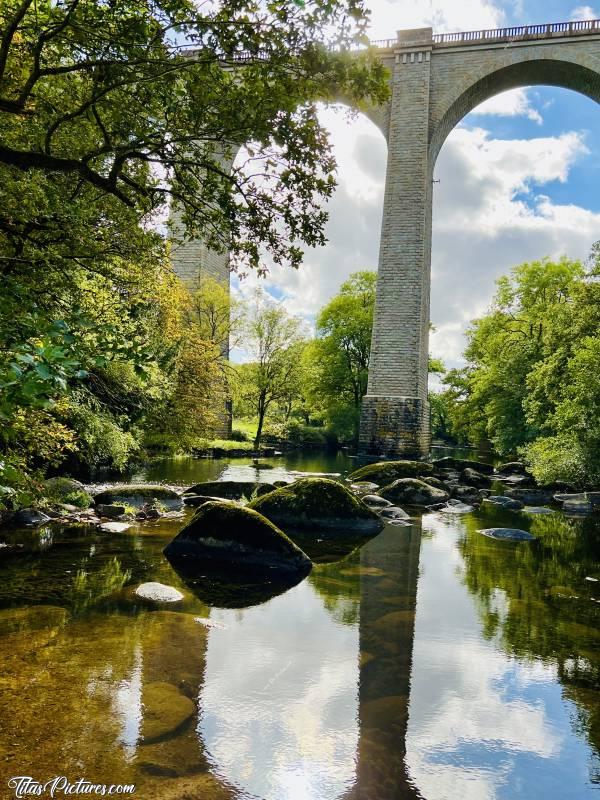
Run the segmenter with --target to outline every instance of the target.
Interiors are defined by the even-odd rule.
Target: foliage
[[[249,409],[257,415],[257,427],[254,442],[255,449],[259,448],[266,416],[275,403],[283,403],[299,393],[301,375],[300,368],[301,353],[305,346],[302,320],[288,314],[283,307],[269,299],[265,293],[257,291],[248,310],[244,326],[244,339],[245,347],[252,360],[237,367],[235,380],[236,386],[237,407]]]
[[[543,482],[564,480],[577,486],[593,484],[600,480],[600,428],[597,420],[600,403],[600,339],[600,285],[597,276],[600,265],[595,255],[586,269],[581,263],[564,258],[556,262],[546,259],[517,266],[508,277],[501,278],[489,314],[474,322],[468,333],[467,366],[464,370],[449,372],[445,379],[448,388],[442,397],[452,430],[459,438],[474,442],[488,437],[500,454],[508,454],[521,450],[537,479]]]

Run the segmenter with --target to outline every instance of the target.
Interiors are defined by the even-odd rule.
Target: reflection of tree
[[[600,754],[600,615],[598,584],[585,580],[589,576],[596,577],[600,558],[600,525],[591,518],[569,519],[557,514],[533,517],[528,527],[538,540],[529,544],[516,544],[494,541],[477,533],[477,529],[483,526],[479,519],[466,518],[467,534],[459,543],[465,566],[464,581],[469,590],[479,599],[485,637],[495,638],[508,652],[520,658],[541,659],[556,666],[566,696],[574,701],[579,709],[578,730],[585,732],[592,746]]]
[[[88,571],[85,567],[78,570],[73,580],[71,595],[72,610],[74,614],[82,613],[101,599],[121,589],[129,580],[131,576],[131,570],[123,570],[121,562],[117,557],[113,557],[96,570]]]

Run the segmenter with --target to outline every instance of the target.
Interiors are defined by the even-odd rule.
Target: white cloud
[[[507,117],[525,117],[541,125],[543,123],[543,119],[539,111],[532,106],[528,90],[523,88],[520,88],[501,93],[487,100],[474,109],[471,113],[478,115],[491,115]]]
[[[504,21],[504,12],[488,0],[463,0],[459,3],[454,0],[437,0],[437,2],[425,2],[421,0],[371,0],[369,6],[372,12],[372,22],[369,34],[374,39],[395,37],[397,30],[429,26],[433,27],[436,32],[443,32],[491,28],[500,27]]]
[[[596,13],[592,7],[588,6],[580,6],[572,10],[570,18],[573,21],[593,20],[598,18],[600,15]]]

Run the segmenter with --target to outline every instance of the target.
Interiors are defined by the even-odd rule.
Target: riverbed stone
[[[522,509],[523,513],[534,515],[546,515],[554,513],[552,509],[548,507],[544,506],[526,506]]]
[[[101,523],[97,526],[102,532],[109,533],[117,534],[125,532],[131,528],[131,524],[127,522],[112,521],[112,522]]]
[[[380,509],[378,512],[381,518],[387,521],[402,520],[409,519],[409,514],[401,508],[396,506],[391,505],[391,506],[384,508]]]
[[[143,712],[143,719],[141,729],[142,740],[146,743],[154,742],[174,734],[179,728],[195,714],[196,708],[192,700],[181,693],[175,685],[165,682],[155,682],[144,685],[142,694]]]
[[[173,587],[159,582],[147,582],[138,586],[135,591],[135,595],[143,599],[159,603],[175,603],[180,602],[184,599],[184,595],[179,591]]]
[[[552,501],[554,494],[554,490],[541,487],[539,488],[523,488],[519,487],[507,489],[505,495],[514,499],[520,500],[523,504],[530,505],[543,505]]]
[[[17,526],[32,527],[36,527],[48,523],[51,519],[48,515],[38,509],[30,508],[25,508],[16,512],[12,520],[13,524]]]
[[[515,498],[499,495],[493,495],[483,499],[483,505],[491,505],[511,510],[521,510],[524,506],[523,502]]]
[[[391,483],[380,490],[379,494],[394,503],[399,503],[403,505],[424,507],[447,501],[450,498],[448,492],[437,488],[420,480],[413,478],[401,478]]]
[[[476,504],[480,502],[481,498],[479,494],[479,490],[475,487],[463,485],[459,485],[451,487],[451,494],[452,498],[456,499],[469,504]]]
[[[391,502],[377,495],[372,494],[368,494],[361,497],[362,501],[367,505],[372,508],[384,508],[392,505]]]
[[[489,528],[485,529],[479,529],[478,532],[490,538],[501,541],[520,542],[533,541],[536,537],[524,530],[508,528]]]
[[[462,459],[451,457],[443,457],[432,462],[435,471],[449,469],[461,472],[469,468],[484,474],[491,475],[494,471],[492,465],[482,462],[466,459]]]
[[[418,476],[420,480],[436,488],[440,489],[444,491],[449,491],[449,483],[438,478],[431,476]]]
[[[214,502],[214,501],[232,504],[235,504],[235,500],[214,496],[185,494],[183,498],[185,506],[199,507],[207,502]]]
[[[211,501],[201,506],[192,519],[164,549],[165,555],[175,562],[185,562],[186,571],[196,570],[204,574],[205,570],[212,569],[226,574],[247,573],[265,573],[274,577],[290,575],[295,576],[309,574],[312,564],[307,555],[270,521],[253,509],[215,501]]]
[[[457,499],[450,499],[444,507],[440,509],[441,513],[448,514],[464,514],[472,512],[474,510],[474,506],[463,502]]]
[[[239,500],[243,498],[250,500],[254,497],[259,497],[274,490],[275,486],[270,483],[263,483],[251,481],[208,481],[193,485],[185,491],[184,495],[210,496],[222,499]]]
[[[525,476],[529,474],[525,465],[521,462],[517,461],[507,462],[500,465],[496,468],[496,472],[500,475],[520,475]]]
[[[378,516],[364,503],[340,482],[325,478],[302,478],[289,486],[281,488],[253,501],[249,506],[271,520],[274,524],[297,530],[318,530],[344,534],[359,532],[367,534],[376,533],[384,527]]]
[[[562,505],[562,509],[565,513],[586,514],[591,513],[593,509],[592,505],[586,497],[582,499],[573,499],[565,500]]]
[[[94,500],[96,505],[119,505],[132,506],[136,509],[140,509],[147,504],[156,501],[169,510],[180,510],[183,505],[183,500],[177,492],[165,486],[148,484],[122,484],[113,486],[95,495]]]
[[[463,483],[478,489],[483,489],[488,488],[491,484],[490,478],[482,473],[472,468],[466,468],[462,473],[461,478]]]
[[[418,475],[431,474],[433,468],[430,463],[421,461],[401,460],[395,461],[379,462],[363,466],[349,475],[349,480],[354,482],[361,481],[370,481],[381,486],[387,485],[400,478],[411,477],[417,477]]]
[[[126,507],[121,505],[107,504],[96,504],[95,511],[100,517],[104,517],[112,519],[116,519],[126,513]]]
[[[349,488],[357,494],[360,495],[375,491],[379,488],[379,484],[367,481],[359,481],[361,482],[352,483]]]

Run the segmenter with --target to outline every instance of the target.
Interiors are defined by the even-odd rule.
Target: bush
[[[72,505],[82,509],[88,509],[92,504],[92,497],[84,490],[77,490],[65,495],[63,500],[64,504]]]
[[[245,442],[249,441],[249,437],[247,433],[239,429],[233,429],[231,433],[231,440],[237,442]]]
[[[600,485],[600,465],[592,452],[585,449],[574,435],[565,434],[556,436],[540,438],[520,450],[538,483],[547,484],[557,481],[563,481],[579,489]]]

